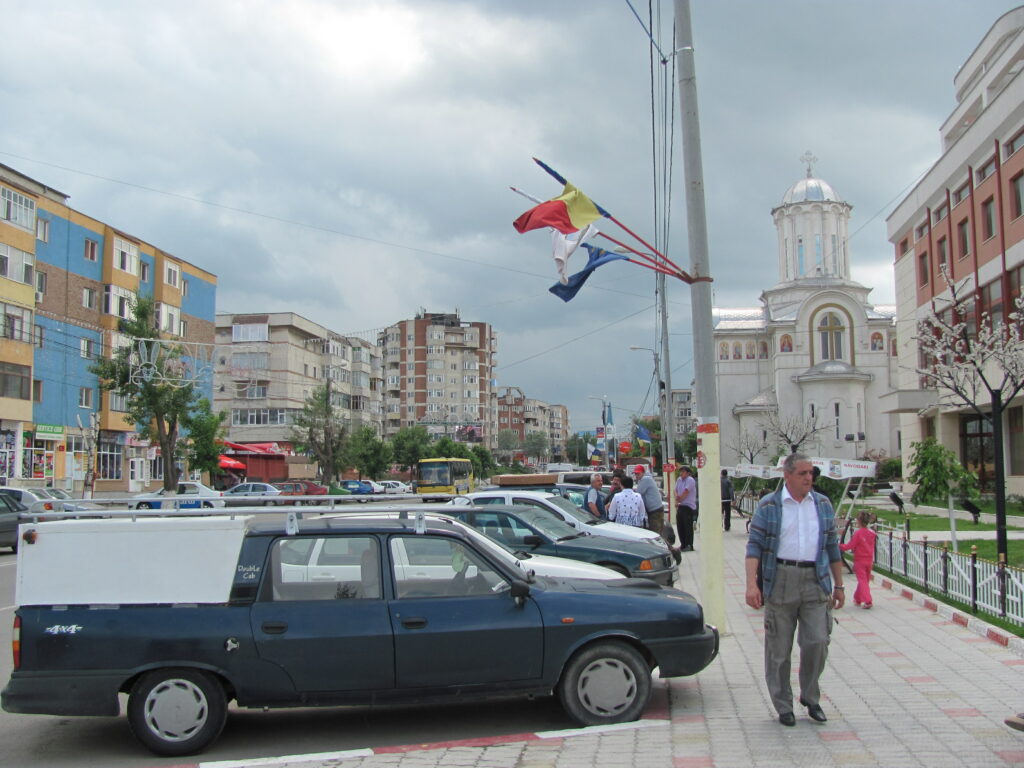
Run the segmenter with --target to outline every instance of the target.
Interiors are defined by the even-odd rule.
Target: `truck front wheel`
[[[218,681],[201,670],[171,668],[153,671],[142,676],[131,689],[127,709],[127,718],[132,731],[138,740],[155,754],[163,756],[177,756],[197,753],[213,742],[219,735],[226,721],[227,705],[224,689]]]

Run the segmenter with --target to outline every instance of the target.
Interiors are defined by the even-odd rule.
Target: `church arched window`
[[[783,334],[780,339],[780,352],[784,353],[788,353],[793,351],[793,344],[792,337],[787,334]]]
[[[746,343],[745,348],[745,353],[746,359],[751,360],[755,359],[756,355],[755,346],[754,342],[751,341]]]
[[[724,342],[719,345],[719,360],[729,360],[729,347],[728,343]]]
[[[839,315],[833,312],[826,312],[821,317],[818,324],[820,351],[822,360],[843,360],[844,332],[845,328],[842,324]]]
[[[766,341],[760,341],[758,345],[758,355],[759,359],[768,359],[768,345]]]
[[[732,349],[732,360],[741,360],[743,356],[742,351],[742,344],[739,342],[734,342]]]
[[[870,347],[871,351],[884,351],[884,342],[882,334],[877,331],[870,336]]]

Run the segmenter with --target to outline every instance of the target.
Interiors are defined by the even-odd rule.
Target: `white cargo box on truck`
[[[174,603],[224,603],[228,601],[248,517],[211,516],[207,517],[159,517],[130,519],[64,520],[20,525],[16,593],[16,605],[90,605]],[[23,537],[27,530],[36,533],[32,544]]]

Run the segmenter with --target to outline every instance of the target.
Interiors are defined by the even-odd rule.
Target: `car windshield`
[[[452,481],[449,466],[445,464],[422,464],[418,466],[418,480],[420,484],[424,486],[445,485],[450,485]]]
[[[55,488],[47,489],[49,494],[52,498],[64,500],[70,500],[74,498],[64,490]]]
[[[575,528],[562,520],[554,517],[548,512],[536,510],[521,515],[524,521],[538,530],[543,534],[554,540],[565,540],[580,535]]]
[[[585,524],[595,519],[593,516],[583,511],[576,505],[567,499],[560,496],[553,495],[545,499],[551,504],[558,507],[570,515],[575,519]]]

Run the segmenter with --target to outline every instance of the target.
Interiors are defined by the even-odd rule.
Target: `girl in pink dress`
[[[848,542],[840,545],[840,549],[844,551],[853,551],[854,557],[854,571],[857,578],[857,586],[854,596],[854,603],[868,609],[872,608],[872,598],[870,590],[870,582],[877,535],[869,527],[872,521],[872,515],[866,511],[861,511],[857,519],[859,527]]]

